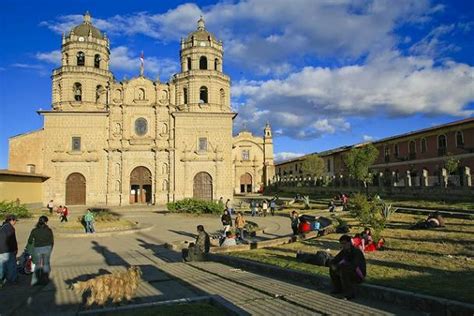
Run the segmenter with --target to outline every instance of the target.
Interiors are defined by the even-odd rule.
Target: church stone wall
[[[40,130],[16,136],[9,139],[9,169],[12,170],[24,172],[32,172],[28,169],[28,165],[34,165],[35,173],[43,173],[43,155],[42,153],[44,141],[44,130]]]

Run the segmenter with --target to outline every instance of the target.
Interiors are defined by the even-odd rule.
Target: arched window
[[[416,157],[416,142],[413,140],[409,142],[409,159],[415,159]]]
[[[76,101],[82,101],[82,85],[80,83],[76,82],[73,87],[74,99]]]
[[[397,144],[395,144],[394,149],[394,153],[395,157],[399,158],[397,157],[399,157],[399,145]]]
[[[77,53],[77,66],[84,66],[85,64],[85,54],[81,51]]]
[[[105,91],[102,85],[97,85],[96,90],[96,103],[104,103],[103,100],[102,96],[103,96]]]
[[[225,106],[225,93],[224,89],[220,89],[220,104],[223,106]]]
[[[183,102],[184,104],[188,104],[188,90],[187,88],[183,88]]]
[[[203,86],[200,89],[200,99],[199,103],[208,103],[208,91],[207,87]]]
[[[138,100],[145,100],[145,90],[142,88],[137,88],[135,94],[136,92],[135,99]]]
[[[188,71],[192,69],[192,62],[190,57],[188,57],[187,60],[187,67]]]
[[[439,135],[438,138],[438,155],[445,155],[447,152],[447,140],[446,135]]]
[[[167,180],[163,180],[162,185],[162,191],[168,191],[169,189],[168,182]]]
[[[459,148],[463,148],[464,146],[464,142],[463,133],[461,131],[457,131],[456,134],[456,146]]]
[[[424,138],[422,139],[421,140],[421,153],[426,153],[427,151],[427,143],[425,138]]]
[[[101,56],[98,54],[96,54],[94,58],[94,67],[96,68],[100,68],[100,66]]]
[[[199,62],[199,69],[205,70],[208,69],[207,64],[207,58],[205,56],[201,56]]]
[[[66,53],[65,52],[64,63],[65,65],[69,65],[69,55]]]
[[[218,69],[219,63],[219,59],[216,58],[214,61],[214,70],[220,70]]]

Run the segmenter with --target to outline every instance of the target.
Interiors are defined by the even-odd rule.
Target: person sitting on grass
[[[429,228],[445,227],[445,221],[444,219],[438,211],[435,212],[428,215],[427,221],[429,225]]]
[[[224,247],[235,246],[237,245],[236,240],[230,231],[227,231],[226,234],[226,236],[223,241],[221,245],[219,246]]]
[[[355,288],[356,284],[363,282],[366,276],[366,262],[363,253],[352,245],[350,236],[346,235],[342,235],[339,240],[342,250],[330,262],[330,275],[333,287],[332,294],[343,294],[344,298],[348,300],[355,298]]]
[[[364,251],[364,241],[362,237],[361,238],[361,234],[357,233],[351,240],[353,246],[358,249],[362,251]]]
[[[428,219],[424,220],[418,222],[411,227],[411,229],[427,229],[443,227],[445,226],[445,221],[444,219],[439,212],[434,212],[436,213],[430,213],[427,218]]]
[[[384,246],[385,240],[381,238],[375,243],[372,236],[371,229],[367,227],[365,227],[363,232],[360,235],[361,239],[361,243],[362,242],[360,246],[362,251],[365,252],[370,252],[378,250],[382,250]]]
[[[298,228],[299,233],[307,233],[311,231],[311,225],[309,221],[304,218],[300,218],[300,222]]]

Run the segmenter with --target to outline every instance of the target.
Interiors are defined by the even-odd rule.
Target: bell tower
[[[275,173],[274,159],[273,152],[273,144],[272,131],[269,122],[267,122],[264,129],[264,138],[263,136],[264,144],[264,181],[265,185],[270,185]]]
[[[104,110],[108,101],[108,89],[113,76],[109,69],[109,61],[110,55],[109,42],[108,38],[93,26],[89,12],[85,12],[83,23],[75,27],[67,34],[63,34],[62,40],[61,61],[61,66],[53,71],[52,80],[52,104],[53,110],[62,111],[97,111]]]
[[[186,39],[181,40],[180,58],[181,72],[175,75],[173,79],[175,86],[176,98],[175,102],[179,110],[185,111],[212,112],[231,112],[230,97],[230,78],[223,73],[223,46],[222,41],[217,40],[215,36],[206,30],[204,18],[198,19],[197,30],[189,34]]]

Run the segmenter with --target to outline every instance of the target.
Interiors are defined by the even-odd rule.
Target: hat
[[[16,215],[12,214],[10,214],[5,217],[5,221],[8,222],[13,220],[16,221],[18,220]]]

